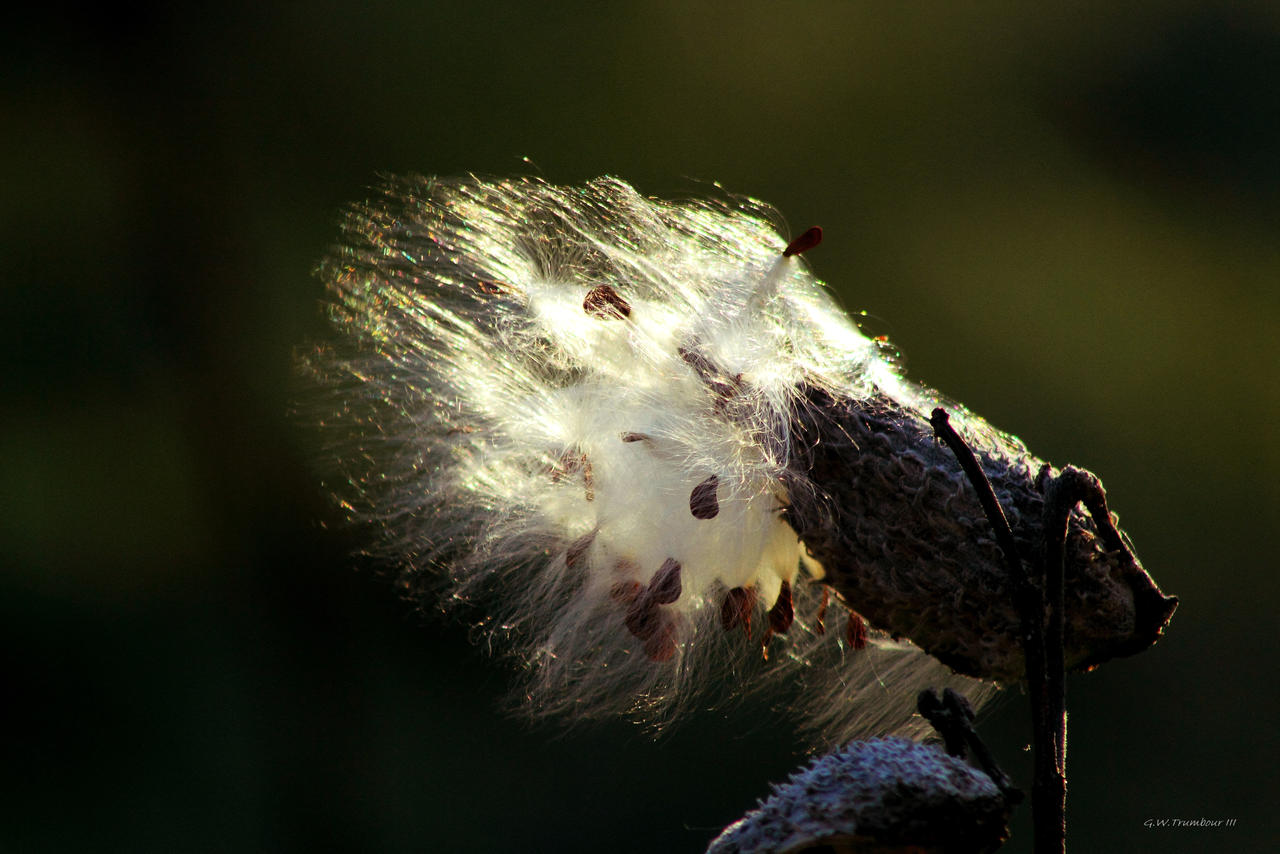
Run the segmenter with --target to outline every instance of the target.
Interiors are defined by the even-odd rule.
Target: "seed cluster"
[[[660,610],[660,606],[674,604],[679,598],[682,591],[680,563],[669,557],[654,575],[647,586],[641,586],[637,583],[624,589],[621,599],[627,608],[624,622],[629,631],[644,643],[646,654],[654,661],[667,661],[674,655],[676,647],[676,630],[672,618]]]
[[[642,642],[646,653],[652,661],[665,662],[673,658],[679,642],[675,618],[661,606],[676,604],[682,592],[680,561],[669,556],[646,585],[629,577],[614,583],[610,597],[625,609],[624,623],[631,634]],[[696,374],[711,395],[714,411],[723,416],[727,403],[745,390],[744,374],[728,374],[696,347],[686,343],[676,349],[681,360]],[[741,626],[748,641],[758,596],[754,586],[728,588],[720,603],[721,624],[727,633]],[[607,284],[591,287],[581,305],[586,316],[606,322],[631,319],[633,307],[615,288]],[[766,656],[770,638],[787,633],[796,619],[790,578],[783,578],[774,602],[766,614],[766,628],[761,643]],[[720,515],[720,476],[712,473],[690,490],[689,511],[694,519],[707,522]],[[588,501],[593,500],[593,469],[585,453],[565,451],[552,475],[557,478],[581,471]],[[852,608],[848,608],[845,641],[850,650],[862,650],[869,642],[865,622]],[[796,256],[821,243],[822,230],[814,226],[790,242],[782,254],[786,257]],[[572,542],[564,554],[567,567],[576,568],[596,538],[594,530]],[[822,599],[815,620],[817,634],[825,633],[824,621],[831,590],[822,584]],[[643,432],[627,431],[620,435],[622,443],[653,443],[653,437]],[[636,567],[632,561],[622,560],[615,565],[615,572],[628,577]]]

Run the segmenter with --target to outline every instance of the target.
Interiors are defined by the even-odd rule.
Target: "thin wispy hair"
[[[425,604],[462,615],[518,667],[521,704],[531,713],[580,720],[625,714],[661,726],[688,710],[763,691],[794,714],[816,744],[865,735],[918,734],[928,725],[912,712],[921,688],[955,687],[979,704],[993,692],[992,684],[957,675],[910,643],[861,622],[857,606],[834,595],[782,512],[795,490],[821,490],[788,472],[796,413],[818,388],[849,399],[884,393],[926,420],[939,396],[904,379],[880,343],[863,334],[780,233],[777,212],[751,198],[660,202],[611,177],[565,188],[535,178],[446,180],[415,177],[388,178],[371,200],[346,211],[339,243],[320,266],[336,336],[301,357],[319,393],[328,485],[353,521],[377,529],[370,552],[395,567],[406,589]],[[959,406],[952,416],[977,449],[1026,450]],[[774,614],[785,596],[795,618],[784,625]]]

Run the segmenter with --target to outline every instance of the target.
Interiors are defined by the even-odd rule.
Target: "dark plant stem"
[[[1026,676],[1032,709],[1033,759],[1034,771],[1032,791],[1034,850],[1037,854],[1065,854],[1065,747],[1066,729],[1062,607],[1064,547],[1069,513],[1077,500],[1074,489],[1058,489],[1061,478],[1050,480],[1046,487],[1045,561],[1048,571],[1041,573],[1041,587],[1024,567],[1006,517],[974,453],[950,424],[946,410],[935,408],[930,421],[937,436],[948,445],[974,489],[994,531],[1013,583],[1020,617]],[[1055,528],[1048,526],[1051,512]]]
[[[999,766],[994,756],[973,726],[975,715],[967,699],[948,687],[940,697],[933,689],[922,691],[917,697],[917,710],[934,728],[944,741],[944,746],[948,754],[963,759],[971,754],[973,760],[995,784],[1010,805],[1021,803],[1025,794],[1014,786],[1009,777]]]
[[[1132,560],[1132,555],[1112,522],[1101,482],[1090,472],[1068,466],[1056,478],[1046,479],[1044,490],[1045,498],[1043,525],[1045,552],[1045,592],[1048,615],[1045,638],[1049,680],[1063,682],[1064,691],[1049,698],[1056,703],[1050,710],[1050,721],[1061,721],[1060,727],[1055,730],[1055,758],[1058,769],[1065,780],[1066,726],[1063,636],[1064,616],[1064,574],[1065,546],[1070,515],[1076,503],[1083,503],[1090,514],[1101,539],[1108,549],[1123,552]],[[1061,796],[1065,800],[1065,782]]]

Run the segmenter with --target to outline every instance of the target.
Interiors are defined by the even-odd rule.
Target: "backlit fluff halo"
[[[938,396],[903,379],[881,345],[861,333],[799,256],[821,237],[816,228],[787,243],[773,210],[754,200],[664,202],[645,197],[611,177],[563,188],[533,178],[440,180],[412,177],[389,180],[372,200],[347,211],[338,248],[320,266],[338,336],[303,356],[304,368],[325,392],[321,410],[332,474],[328,483],[353,519],[380,529],[374,552],[395,565],[413,595],[462,613],[519,662],[524,679],[518,693],[530,712],[592,719],[624,713],[661,725],[690,705],[712,704],[753,690],[776,690],[820,743],[927,728],[912,711],[918,689],[952,687],[981,703],[991,685],[953,673],[904,638],[895,640],[821,583],[824,572],[784,515],[796,492],[821,490],[792,470],[795,415],[819,391],[841,399],[885,395],[926,420]],[[952,412],[972,444],[1022,453],[1021,445],[958,407]]]

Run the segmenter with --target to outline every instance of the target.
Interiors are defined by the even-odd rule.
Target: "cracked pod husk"
[[[789,505],[783,513],[825,572],[825,580],[873,624],[908,638],[958,672],[982,678],[1016,681],[1025,672],[1014,586],[991,525],[958,462],[917,411],[881,393],[859,399],[838,398],[819,388],[806,388],[793,423]],[[1157,640],[1176,607],[1176,599],[1164,596],[1128,548],[1108,549],[1090,516],[1076,507],[1070,517],[1065,560],[1065,655],[1067,667],[1086,668],[1145,649]],[[1012,529],[1021,559],[1033,567],[1043,563],[1043,483],[1057,473],[1006,436],[974,435],[976,454]]]

